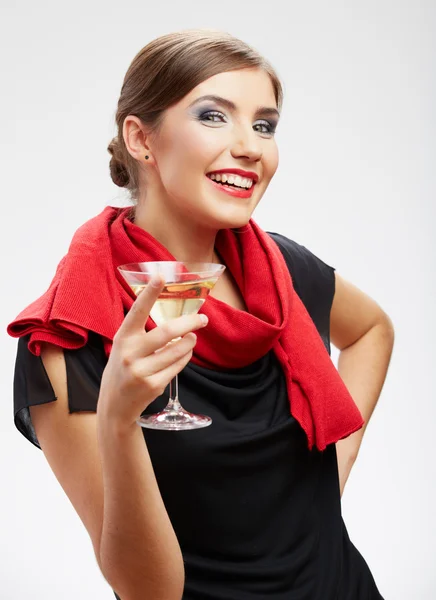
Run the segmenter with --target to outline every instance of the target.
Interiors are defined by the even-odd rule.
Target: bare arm
[[[103,524],[100,545],[100,561],[106,578],[123,600],[136,599],[180,599],[183,593],[184,579],[184,566],[179,544],[162,500],[141,428],[135,423],[130,431],[118,431],[109,422],[99,418],[98,429],[99,446],[103,470],[103,487],[104,499]]]
[[[336,273],[336,289],[330,318],[331,336],[332,343],[340,350],[338,362],[338,371],[365,420],[365,424],[362,429],[336,444],[341,494],[357,456],[365,430],[379,398],[386,377],[394,342],[394,330],[391,320],[375,301]]]
[[[43,405],[31,407],[31,417],[41,447],[51,467],[90,535],[97,561],[105,578],[123,600],[180,600],[183,594],[184,578],[183,560],[178,542],[161,497],[141,428],[134,423],[143,409],[164,390],[167,383],[190,359],[196,336],[189,332],[203,325],[198,316],[182,317],[164,327],[145,334],[143,318],[147,309],[147,299],[139,297],[134,311],[127,316],[119,333],[103,376],[98,404],[97,413],[69,414],[65,362],[62,349],[46,344],[41,355],[58,401]],[[165,348],[168,341],[179,336],[185,337]],[[154,355],[154,349],[164,348],[160,353]]]

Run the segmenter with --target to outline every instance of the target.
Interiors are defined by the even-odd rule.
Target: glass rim
[[[132,268],[135,265],[144,265],[148,264],[159,265],[165,265],[169,263],[184,265],[186,269],[186,265],[201,265],[202,269],[193,270],[189,269],[183,273],[179,274],[190,274],[197,275],[212,274],[222,270],[227,269],[225,265],[218,263],[208,263],[193,261],[142,261],[140,262],[133,262],[117,266],[118,270],[123,273],[134,274],[140,274],[153,276],[154,275],[159,275],[159,272],[153,272],[145,270],[139,270]]]

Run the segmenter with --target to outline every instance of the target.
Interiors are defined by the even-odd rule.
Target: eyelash
[[[208,121],[210,116],[215,116],[225,118],[224,114],[218,111],[207,111],[198,116],[200,121]],[[273,124],[266,120],[261,120],[257,123],[269,128],[268,131],[260,131],[259,133],[267,134],[272,135],[276,132],[276,128]],[[210,121],[213,122],[218,122],[216,121]]]

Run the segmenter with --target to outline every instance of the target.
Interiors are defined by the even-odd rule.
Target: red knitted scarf
[[[273,349],[285,373],[291,412],[307,434],[309,449],[315,445],[320,450],[362,428],[363,419],[333,363],[314,324],[294,289],[288,269],[277,244],[252,220],[238,234],[228,229],[219,231],[216,240],[216,248],[244,297],[248,312],[238,310],[209,295],[201,310],[209,317],[209,325],[196,333],[198,338],[192,362],[213,369],[232,369],[245,366],[257,360]],[[131,262],[176,260],[162,244],[128,219],[128,209],[106,207],[101,213],[80,227],[74,235],[68,253],[61,261],[47,292],[21,312],[8,327],[8,332],[13,338],[31,334],[29,348],[36,356],[40,354],[41,342],[47,341],[67,349],[79,348],[86,344],[89,330],[102,335],[107,356],[116,332],[135,299],[134,294],[118,272],[116,266]],[[155,325],[149,318],[145,329],[152,329]]]

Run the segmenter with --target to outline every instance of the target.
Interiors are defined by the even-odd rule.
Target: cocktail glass
[[[185,315],[198,313],[211,290],[226,267],[222,264],[194,262],[168,261],[132,263],[118,266],[118,270],[137,296],[148,284],[154,276],[159,275],[164,279],[165,285],[161,293],[150,311],[150,316],[157,326],[161,325],[172,319]],[[137,422],[141,427],[174,431],[195,429],[205,427],[211,424],[212,420],[209,416],[189,413],[180,405],[178,394],[178,379],[177,374],[170,383],[169,401],[165,409],[161,412],[140,417]]]

